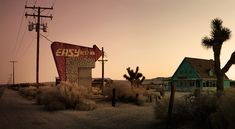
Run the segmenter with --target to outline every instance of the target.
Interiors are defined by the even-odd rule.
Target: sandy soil
[[[117,107],[111,107],[111,104],[105,103],[98,103],[98,108],[93,111],[71,111],[73,110],[66,111],[62,111],[50,112],[44,111],[42,106],[36,105],[34,101],[30,101],[23,98],[15,91],[10,90],[6,89],[3,94],[0,100],[0,129],[157,129],[162,129],[158,125],[156,120],[154,117],[154,110],[151,105],[143,106],[139,106],[127,104],[117,104]]]

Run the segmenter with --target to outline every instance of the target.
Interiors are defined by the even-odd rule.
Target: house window
[[[203,87],[206,87],[206,85],[204,81],[203,83]]]
[[[216,82],[214,80],[213,85],[214,88],[216,86]]]
[[[206,82],[206,87],[209,87],[209,81]]]
[[[195,82],[194,81],[190,81],[190,85],[192,88],[195,84]]]
[[[209,76],[213,76],[213,69],[210,69],[209,72]]]
[[[213,87],[213,84],[211,80],[209,83],[210,88],[211,87]]]

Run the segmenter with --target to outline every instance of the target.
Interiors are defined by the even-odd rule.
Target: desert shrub
[[[80,99],[85,99],[83,98],[89,99],[90,95],[91,96],[90,92],[91,94],[90,88],[83,86],[79,86],[79,85],[66,82],[61,82],[59,90],[64,102],[68,108],[75,108]]]
[[[212,113],[209,117],[209,121],[208,125],[209,125],[208,127],[212,129],[228,129],[228,122],[227,120],[221,112],[214,112],[216,113]],[[233,128],[232,128],[230,129],[235,129]]]
[[[101,95],[102,93],[102,89],[98,87],[94,87],[90,88],[92,89],[92,94],[95,95]]]
[[[208,124],[204,122],[208,122],[208,118],[212,113],[216,112],[217,108],[217,99],[218,99],[215,94],[205,94],[207,95],[202,95],[198,97],[196,97],[194,102],[192,103],[192,107],[191,107],[193,111],[191,111],[193,116],[193,119],[196,120],[197,124],[207,125],[205,124]]]
[[[111,84],[109,84],[109,86],[104,88],[104,96],[106,96],[108,100],[111,100],[113,95],[113,92],[112,91],[114,87],[116,91],[116,99],[120,101],[122,100],[125,101],[125,98],[127,102],[129,100],[127,99],[134,98],[135,96],[135,94],[133,90],[129,84],[122,82],[114,82]]]
[[[221,125],[225,125],[229,126],[226,128],[230,129],[234,129],[235,127],[235,122],[234,124],[235,118],[235,89],[233,88],[230,88],[226,89],[223,96],[219,99],[218,103],[217,112],[213,115],[222,116],[219,118],[221,119],[216,121],[213,118],[211,122],[214,126],[217,124]],[[212,121],[214,120],[214,122]],[[224,129],[226,129],[225,127]],[[217,127],[218,129],[218,126]]]
[[[60,102],[62,99],[62,98],[59,92],[59,89],[56,87],[44,86],[46,87],[41,87],[39,88],[39,92],[36,98],[36,100],[38,104],[47,105],[51,102],[59,100]]]
[[[20,94],[25,97],[28,98],[32,99],[36,97],[37,93],[37,88],[32,86],[30,86],[28,87],[20,88],[19,91]]]
[[[114,82],[108,86],[104,88],[104,97],[105,95],[108,101],[112,100],[113,94],[113,88],[115,88],[116,92],[116,100],[122,102],[127,102],[136,103],[138,105],[145,105],[143,104],[147,101],[147,97],[145,96],[146,88],[142,87],[138,87],[138,88],[131,87],[131,85],[127,83],[123,82],[117,82],[119,81],[115,82]]]
[[[134,102],[137,100],[135,99],[136,95],[135,92],[131,86],[132,85],[122,82],[114,82],[107,87],[105,87],[104,92],[104,94],[107,98],[107,100],[111,100],[113,95],[113,92],[112,91],[114,87],[116,91],[116,99],[117,101],[126,102]]]
[[[33,86],[29,83],[20,83],[19,86],[21,88]]]
[[[76,104],[75,110],[87,111],[94,110],[96,108],[96,104],[95,101],[94,101],[87,99],[81,99],[80,98],[79,103]]]
[[[210,115],[217,111],[218,98],[214,92],[204,92],[196,90],[194,93],[186,97],[180,104],[176,105],[176,108],[174,109],[173,118],[179,120],[179,118],[186,120],[191,120],[193,125],[196,125],[196,127],[204,127],[209,128],[210,126],[210,118],[209,120]],[[179,122],[180,124],[180,121],[176,121]],[[192,97],[189,97],[190,96]]]
[[[196,91],[189,95],[184,96],[181,98],[175,99],[175,102],[173,107],[172,120],[173,124],[175,128],[179,128],[189,122],[191,124],[190,128],[195,129],[201,128],[210,129],[234,129],[235,127],[235,122],[234,124],[235,118],[235,89],[233,88],[228,88],[220,98],[218,98],[215,92],[207,91]],[[157,119],[161,119],[166,120],[167,113],[169,102],[170,101],[160,100],[156,103],[155,110],[155,115]]]
[[[57,110],[62,110],[67,108],[72,109],[74,109],[89,110],[87,109],[92,110],[95,108],[95,104],[88,100],[90,97],[91,90],[89,87],[79,86],[77,84],[73,84],[68,82],[62,82],[58,85],[60,86],[44,86],[39,88],[39,90],[38,94],[36,98],[38,104],[40,104],[45,105],[45,109],[50,111]]]
[[[169,99],[164,98],[164,99],[159,100],[158,102],[157,100],[154,108],[155,110],[154,109],[155,117],[155,118],[159,120],[159,119],[164,120],[166,120],[167,116],[168,107],[169,103]]]
[[[197,90],[191,94],[187,95],[177,98],[175,98],[173,107],[172,118],[171,124],[175,127],[180,127],[190,122],[193,125],[195,125],[191,127],[199,128],[197,127],[210,127],[210,121],[209,116],[210,118],[211,114],[215,113],[217,110],[218,105],[217,104],[218,100],[215,93],[203,92]],[[166,120],[166,114],[168,109],[169,101],[166,102],[165,99],[163,99],[156,103],[155,110],[155,114],[157,119],[161,119],[162,118]]]
[[[140,106],[144,106],[147,100],[147,98],[148,97],[142,95],[138,96],[138,97],[136,101],[136,104]]]

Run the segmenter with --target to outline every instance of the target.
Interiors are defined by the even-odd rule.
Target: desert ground
[[[5,89],[0,99],[0,129],[157,129],[162,129],[161,125],[155,118],[153,105],[138,106],[136,105],[124,103],[117,103],[117,107],[112,107],[111,103],[103,102],[98,102],[97,105],[98,106],[95,110],[91,111],[79,111],[69,110],[48,112],[43,109],[43,106],[38,105],[32,100],[28,100],[20,96],[18,92],[5,88]]]

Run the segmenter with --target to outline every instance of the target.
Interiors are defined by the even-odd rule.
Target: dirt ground
[[[43,107],[39,105],[36,105],[34,101],[30,101],[23,98],[15,91],[5,89],[4,93],[0,99],[0,129],[161,129],[159,125],[154,116],[154,109],[152,105],[143,106],[139,106],[128,104],[118,103],[117,107],[113,107],[108,103],[98,103],[98,108],[92,111],[75,111],[71,110],[50,112],[43,110]]]

